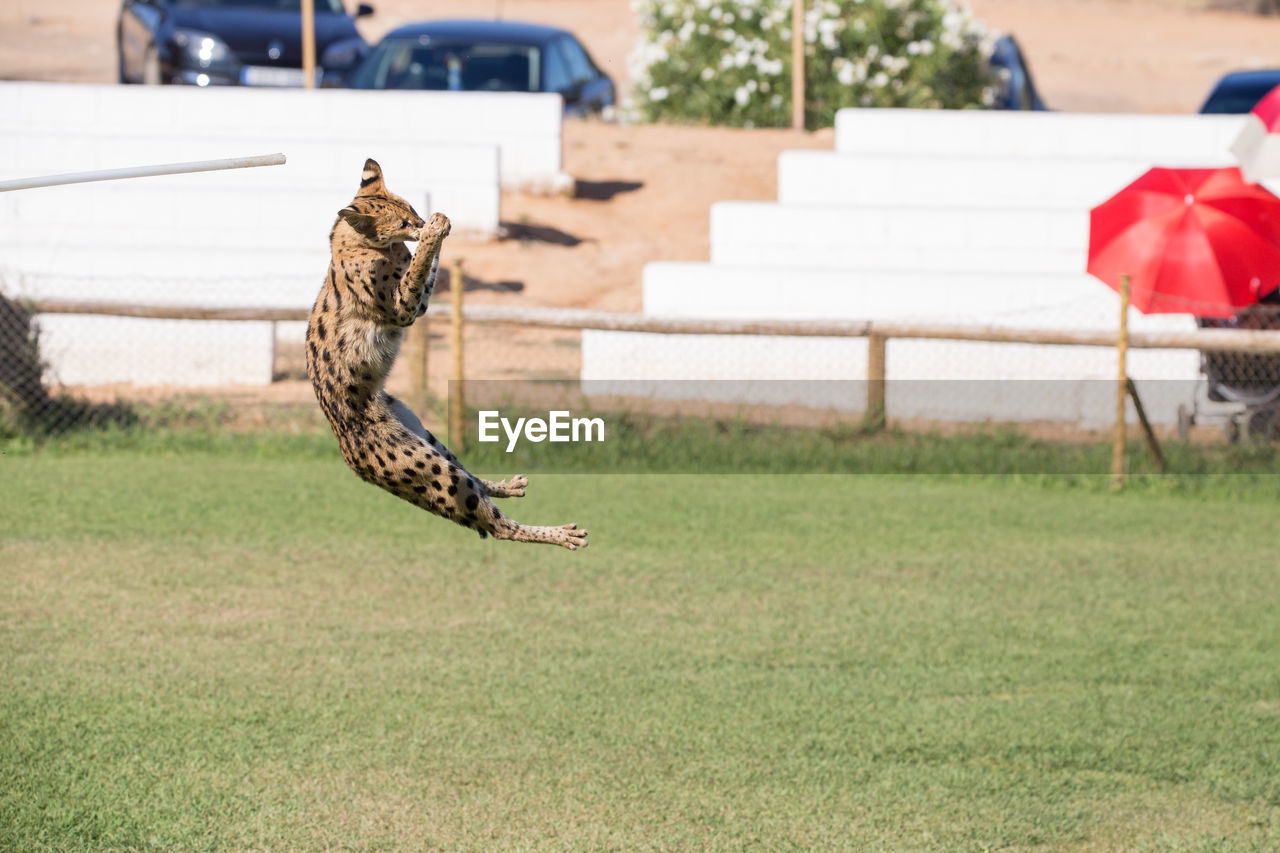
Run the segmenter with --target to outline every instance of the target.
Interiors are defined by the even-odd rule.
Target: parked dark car
[[[1280,83],[1280,69],[1261,69],[1255,70],[1232,72],[1222,77],[1216,84],[1199,111],[1203,114],[1241,114],[1250,112],[1257,102]]]
[[[123,83],[146,83],[216,85],[298,86],[303,85],[300,0],[123,0],[117,31],[119,80]],[[338,72],[352,68],[370,49],[356,29],[353,19],[374,13],[372,7],[361,3],[353,17],[339,0],[314,0],[317,62],[320,68]]]
[[[1006,110],[1047,110],[1034,84],[1029,66],[1019,44],[1012,35],[1000,36],[995,43],[989,64],[1001,81],[1001,88],[991,108]]]
[[[356,89],[536,92],[552,92],[562,94],[567,114],[602,113],[614,107],[616,90],[611,79],[601,72],[577,38],[565,30],[535,24],[500,20],[439,20],[406,25],[388,33],[342,83]]]

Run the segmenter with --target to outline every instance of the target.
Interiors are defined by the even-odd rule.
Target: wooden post
[[[804,0],[793,0],[792,21],[792,128],[798,130],[805,130],[805,69],[804,46]]]
[[[301,0],[302,52],[302,67],[304,78],[304,86],[309,89],[315,87],[316,56],[314,0]]]
[[[886,336],[871,333],[868,337],[868,355],[866,405],[864,416],[864,428],[871,431],[879,431],[884,429],[886,422],[886,400],[885,389],[886,367]]]
[[[1126,383],[1129,396],[1133,402],[1149,452],[1160,473],[1166,473],[1166,465],[1161,448],[1146,413],[1138,393],[1136,385],[1131,378],[1127,378]]]
[[[1120,278],[1120,315],[1118,335],[1116,344],[1118,361],[1116,398],[1117,402],[1116,417],[1113,435],[1112,472],[1113,488],[1123,488],[1126,482],[1125,465],[1125,450],[1126,428],[1125,422],[1126,404],[1129,388],[1127,371],[1128,327],[1127,321],[1130,298],[1130,277],[1126,275]]]
[[[465,435],[463,422],[465,409],[465,399],[463,295],[464,290],[462,261],[461,257],[454,261],[451,268],[450,287],[452,310],[452,369],[449,399],[449,434],[450,444],[456,453],[465,449]]]
[[[406,338],[405,355],[408,364],[410,377],[410,398],[408,402],[409,408],[424,417],[430,396],[429,391],[429,318],[425,313],[410,326]]]

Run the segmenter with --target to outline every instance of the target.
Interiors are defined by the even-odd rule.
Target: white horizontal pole
[[[283,152],[265,155],[120,168],[52,175],[0,181],[0,192],[90,182],[115,180],[265,166],[282,165],[287,161]]]

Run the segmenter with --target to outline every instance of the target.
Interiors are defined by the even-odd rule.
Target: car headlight
[[[226,63],[234,58],[229,47],[220,39],[210,34],[194,30],[178,29],[174,31],[172,39],[186,61],[182,64],[204,68]]]
[[[337,42],[329,46],[323,53],[320,64],[324,69],[344,69],[349,68],[359,62],[369,50],[369,46],[363,39],[353,38]]]

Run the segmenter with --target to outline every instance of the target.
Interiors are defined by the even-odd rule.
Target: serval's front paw
[[[437,212],[432,214],[429,220],[422,228],[419,233],[419,240],[423,242],[434,241],[441,241],[451,232],[451,223],[445,215]]]
[[[527,478],[522,475],[517,475],[509,479],[498,482],[482,481],[485,489],[491,497],[497,498],[518,497],[525,497],[525,490],[528,484]]]

